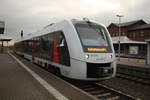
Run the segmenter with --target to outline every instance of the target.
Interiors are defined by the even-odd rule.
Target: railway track
[[[121,74],[123,73],[119,74],[121,73],[117,73],[116,77],[119,78],[125,79],[130,81],[134,81],[136,83],[140,83],[146,85],[150,85],[150,80],[141,78],[135,76],[131,76],[127,74]]]
[[[118,91],[106,86],[99,83],[93,83],[85,82],[87,83],[83,82],[78,82],[74,83],[76,82],[71,82],[71,84],[72,84],[88,93],[97,98],[97,100],[140,100],[140,99],[133,97],[127,94],[123,93],[120,91]]]
[[[132,67],[134,66],[120,65],[118,65],[117,72],[117,73],[116,77],[125,79],[129,80],[134,81],[137,83],[137,82],[140,83],[148,85],[150,85],[150,70],[147,69],[149,68],[134,67],[136,66]]]
[[[141,100],[139,99],[124,93],[120,91],[118,91],[112,88],[106,86],[99,83],[84,82],[74,81],[70,81],[69,79],[69,81],[65,79],[65,80],[73,85],[74,85],[84,91],[90,94],[96,98],[98,99],[96,100]],[[59,77],[61,76],[54,74]]]
[[[120,91],[114,89],[102,84],[93,82],[86,82],[73,80],[69,80],[69,79],[64,77],[59,74],[54,73],[50,71],[48,72],[50,72],[57,76],[58,77],[60,77],[66,81],[70,83],[78,88],[79,88],[89,94],[93,96],[98,100],[141,100],[141,99],[133,97],[133,96],[126,94]],[[122,77],[122,78],[126,78],[124,77]],[[120,76],[121,78],[121,74]],[[129,77],[128,78],[129,80]]]

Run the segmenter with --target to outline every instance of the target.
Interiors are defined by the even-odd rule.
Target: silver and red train
[[[87,20],[81,20],[73,19],[71,20],[64,20],[60,22],[48,25],[40,31],[37,32],[29,36],[20,38],[20,39],[15,42],[15,52],[18,54],[22,55],[33,62],[51,70],[59,72],[62,75],[69,78],[83,80],[102,80],[111,78],[115,76],[116,72],[116,60],[113,46],[111,38],[105,26],[96,22],[91,21]]]

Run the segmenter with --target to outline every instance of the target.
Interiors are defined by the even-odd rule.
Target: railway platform
[[[24,59],[22,59],[18,57],[16,57],[11,54],[0,54],[0,100],[94,100],[95,98],[90,95],[89,95],[77,88],[51,74],[52,73],[48,72],[41,68],[35,65]]]
[[[131,80],[135,80],[133,81],[140,82],[146,84],[150,84],[149,79],[150,81],[150,66],[145,64],[145,63],[137,61],[138,60],[140,59],[129,59],[131,60],[123,59],[119,59],[121,60],[117,62],[117,76],[120,77],[125,78]]]
[[[150,66],[146,64],[146,63],[144,59],[135,59],[135,58],[120,58],[120,61],[119,60],[117,61],[117,64],[120,64],[120,65],[127,65],[127,66],[132,66],[132,67],[150,68]],[[118,59],[118,58],[117,58]]]

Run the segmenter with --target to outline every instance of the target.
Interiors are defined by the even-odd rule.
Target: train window
[[[39,57],[40,47],[39,39],[38,38],[34,38],[32,44],[32,46],[33,50],[32,48],[33,55]]]
[[[76,25],[77,30],[83,45],[86,46],[108,46],[108,42],[105,34],[106,32],[104,28],[100,26],[92,25]]]
[[[47,46],[48,37],[46,36],[42,36],[40,40],[41,44],[41,50],[43,51],[47,51],[48,45]]]
[[[43,35],[45,36],[40,37],[40,55],[41,57],[46,59],[50,59],[49,54],[50,53],[49,48],[48,36],[47,35]]]
[[[27,41],[23,41],[24,51],[25,53],[30,54],[32,53],[32,40],[25,40]]]

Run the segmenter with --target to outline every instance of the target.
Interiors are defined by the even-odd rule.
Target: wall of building
[[[128,37],[133,40],[136,41],[145,41],[145,39],[149,39],[150,37],[150,28],[148,29],[134,30],[129,31],[129,33]]]
[[[122,57],[126,57],[139,58],[145,58],[146,59],[147,52],[147,48],[146,44],[121,44],[120,53]],[[114,48],[117,55],[118,53],[118,44],[114,44]]]
[[[130,29],[134,27],[140,26],[146,24],[144,21],[139,21],[135,23],[128,26],[126,26],[120,27],[121,28],[121,32],[120,36],[126,36],[132,40],[139,41],[144,41],[146,37],[147,38],[148,38],[147,35],[147,33],[150,34],[150,29],[146,30],[142,31],[144,30],[140,31],[142,30],[137,30],[131,31]],[[119,27],[115,25],[113,24],[111,24],[108,28],[108,30],[110,34],[112,37],[119,36],[118,32],[119,32]],[[144,37],[143,35],[144,33]]]
[[[130,42],[135,41],[145,41],[145,39],[150,38],[150,29],[136,30],[131,30],[131,29],[142,25],[146,25],[146,22],[145,22],[141,20],[133,24],[127,23],[122,24],[122,27],[120,27],[121,28],[121,32],[120,36],[126,36],[132,41]],[[144,58],[146,59],[147,52],[147,48],[146,44],[139,44],[127,43],[125,44],[121,44],[120,53],[121,51],[121,56],[126,57],[131,57]],[[117,37],[119,36],[118,31],[119,33],[119,27],[117,25],[112,23],[112,24],[109,25],[108,30],[109,31],[111,36],[113,37]],[[116,54],[118,53],[118,44],[114,44],[114,46]],[[135,50],[136,49],[138,50]]]

